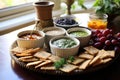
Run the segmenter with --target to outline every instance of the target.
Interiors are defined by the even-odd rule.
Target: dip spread
[[[22,38],[26,40],[31,40],[40,39],[41,35],[36,33],[31,33],[33,34],[28,33],[27,34],[21,35],[20,38]]]
[[[73,37],[84,37],[88,35],[88,33],[84,31],[72,31],[74,32],[70,32],[69,35]]]
[[[58,29],[53,29],[55,30],[50,30],[45,33],[48,35],[58,35],[63,34],[63,31]]]
[[[76,42],[74,40],[67,38],[63,38],[65,39],[60,39],[53,41],[53,43],[52,44],[60,48],[70,48],[76,45]]]

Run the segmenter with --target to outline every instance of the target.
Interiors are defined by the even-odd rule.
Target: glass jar
[[[91,13],[89,16],[88,27],[92,29],[106,29],[107,27],[107,15],[106,14],[98,15],[94,13]]]

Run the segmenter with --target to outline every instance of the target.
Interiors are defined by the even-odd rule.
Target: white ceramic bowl
[[[49,41],[50,41],[50,39],[52,39],[53,37],[56,37],[56,36],[65,36],[66,35],[66,30],[64,28],[60,28],[60,27],[48,27],[48,28],[44,28],[43,31],[45,33],[45,43],[47,47],[49,48]],[[59,32],[59,31],[61,31]],[[62,32],[60,33],[60,32]]]
[[[75,20],[75,17],[69,16],[65,16],[63,17],[59,17],[54,20],[54,24],[58,27],[63,27],[61,28],[68,29],[74,27],[79,26],[78,22]],[[64,22],[67,24],[61,24],[57,22],[60,20],[63,19],[61,22],[63,23]],[[70,24],[73,22],[70,20],[74,20],[76,22],[74,24]]]
[[[44,39],[45,35],[43,31],[38,31],[34,30],[32,33],[36,34],[41,35],[41,37],[37,39],[25,39],[20,37],[27,34],[30,34],[32,30],[25,30],[27,31],[23,31],[19,33],[18,33],[17,37],[18,35],[17,43],[19,47],[30,49],[28,48],[35,48],[39,47],[42,48],[44,44]]]
[[[60,57],[66,58],[70,56],[76,55],[77,54],[79,50],[80,44],[79,40],[75,38],[66,36],[59,36],[61,37],[57,36],[59,37],[55,37],[51,39],[49,43],[50,45],[50,49],[52,53],[53,54]],[[70,39],[74,41],[75,41],[76,45],[70,48],[60,48],[52,43],[56,40],[60,40],[58,39]]]
[[[79,45],[82,47],[86,46],[88,43],[90,39],[91,35],[91,30],[83,27],[75,27],[77,28],[72,28],[68,29],[66,35],[72,37],[74,36],[71,36],[69,33],[76,31],[84,31],[88,33],[88,35],[83,37],[75,37],[76,38],[80,41],[81,44]]]

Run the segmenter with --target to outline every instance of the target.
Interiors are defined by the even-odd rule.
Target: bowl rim
[[[73,27],[75,28],[71,28],[67,29],[66,34],[68,36],[72,37],[74,36],[70,36],[70,34],[68,33],[75,31],[84,31],[88,33],[88,35],[84,36],[74,37],[76,38],[83,38],[88,37],[92,35],[92,31],[88,28],[84,27]]]
[[[48,6],[54,6],[54,2],[50,1],[35,1],[35,3],[34,1],[32,5],[35,6],[47,7]]]
[[[80,42],[77,38],[66,36],[59,36],[52,38],[49,43],[51,45],[49,46],[57,49],[66,50],[72,49],[76,47],[80,47]],[[52,44],[53,41],[56,40],[57,40],[62,38],[66,38],[74,40],[76,43],[76,45],[70,48],[60,48]]]
[[[18,39],[21,40],[28,41],[32,41],[39,40],[45,37],[45,33],[43,31],[33,30],[25,30],[20,32],[17,34]],[[26,34],[27,33],[31,33],[29,32],[33,31],[33,33],[36,33],[42,35],[39,39],[31,39],[27,40],[22,38],[20,38],[20,36]]]
[[[44,28],[42,31],[46,34],[45,35],[50,36],[54,36],[52,37],[56,36],[60,36],[58,35],[51,35],[45,33],[48,31],[59,29],[58,30],[64,31],[59,35],[61,35],[66,34],[66,30],[64,28],[60,27],[46,27],[48,28]]]

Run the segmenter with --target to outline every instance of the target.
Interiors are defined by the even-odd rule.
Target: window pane
[[[39,1],[37,0],[0,0],[0,9],[8,7],[14,6],[27,3],[35,1]]]

